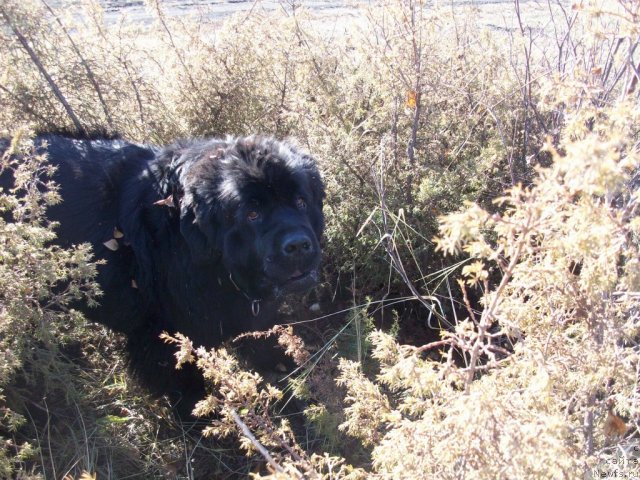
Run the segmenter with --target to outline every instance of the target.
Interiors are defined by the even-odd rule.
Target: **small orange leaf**
[[[414,90],[409,90],[407,94],[406,105],[406,107],[411,108],[416,108],[417,106],[417,100],[418,96],[416,91]]]
[[[591,73],[595,75],[600,75],[602,72],[602,68],[600,67],[595,67],[591,69]]]
[[[154,202],[154,205],[172,207],[174,206],[173,197],[174,196],[170,195],[167,198]]]
[[[609,410],[605,421],[604,428],[604,432],[605,436],[610,437],[617,437],[621,436],[625,434],[627,430],[627,426],[625,422],[618,416],[611,411],[613,410]]]
[[[630,84],[627,90],[627,95],[629,95],[633,94],[636,88],[638,81],[638,76],[636,75],[634,75],[631,80]]]
[[[113,238],[118,239],[122,238],[124,237],[124,233],[117,229],[119,228],[115,227],[114,226],[113,237]]]
[[[214,160],[219,159],[223,157],[225,153],[225,150],[222,148],[218,148],[214,153],[209,156],[209,158]]]
[[[117,240],[112,238],[108,241],[104,242],[103,245],[107,248],[112,251],[115,251],[119,249],[119,245]]]

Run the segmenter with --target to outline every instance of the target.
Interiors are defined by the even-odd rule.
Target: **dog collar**
[[[229,273],[229,279],[233,286],[250,302],[251,306],[251,311],[254,317],[258,316],[260,312],[260,305],[261,299],[255,299],[251,298],[248,294],[239,287],[234,280],[231,273]]]

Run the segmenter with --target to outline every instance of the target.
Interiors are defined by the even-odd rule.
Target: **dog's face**
[[[269,139],[250,138],[214,147],[189,169],[189,174],[184,177],[186,202],[182,203],[183,233],[197,255],[205,261],[219,254],[234,283],[248,294],[257,298],[277,297],[285,293],[304,292],[317,282],[321,254],[319,241],[324,227],[322,209],[324,191],[320,176],[313,160],[290,145]],[[194,225],[198,228],[200,235],[193,233]],[[198,252],[204,245],[204,258]]]

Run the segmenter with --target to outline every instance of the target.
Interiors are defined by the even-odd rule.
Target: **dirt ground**
[[[255,12],[270,12],[280,10],[290,13],[293,8],[304,8],[312,11],[317,21],[329,30],[338,33],[346,32],[353,26],[353,22],[365,18],[367,10],[375,7],[377,2],[369,0],[337,1],[329,0],[192,0],[159,0],[164,12],[171,16],[181,16],[192,15],[197,18],[206,18],[210,20],[222,20],[231,15],[240,13],[250,15]],[[443,8],[450,8],[455,12],[470,8],[477,9],[477,18],[490,29],[507,32],[511,32],[521,29],[516,12],[516,0],[431,0],[424,3],[427,9],[437,6]],[[571,2],[567,0],[519,0],[519,4],[523,29],[530,30],[534,36],[554,28],[554,22],[560,26],[570,14]],[[115,23],[123,19],[134,22],[149,23],[153,20],[153,13],[145,4],[144,0],[99,0],[105,11],[105,20],[107,24]],[[57,6],[68,3],[74,3],[75,0],[53,0],[50,5]]]

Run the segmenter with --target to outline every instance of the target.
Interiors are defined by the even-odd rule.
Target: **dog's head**
[[[221,261],[238,287],[254,298],[276,297],[284,293],[305,291],[316,283],[321,254],[319,241],[324,227],[322,208],[324,188],[314,160],[293,145],[268,138],[249,137],[232,140],[206,142],[183,154],[186,158],[179,173],[181,233],[189,245],[194,261],[201,263]]]

